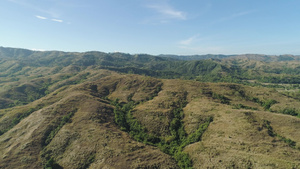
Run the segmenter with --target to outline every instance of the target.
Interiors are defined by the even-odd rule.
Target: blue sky
[[[17,47],[38,50],[56,50],[84,52],[93,50],[107,52],[142,53],[155,54],[177,54],[181,55],[204,54],[243,54],[247,53],[266,54],[291,54],[300,55],[300,0],[294,0],[176,0],[0,0],[0,46],[9,47]]]

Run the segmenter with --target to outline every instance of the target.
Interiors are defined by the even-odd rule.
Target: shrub
[[[212,96],[215,100],[216,99],[220,100],[222,104],[230,104],[230,99],[224,96],[219,94],[213,93]]]
[[[294,108],[285,108],[281,110],[280,109],[279,113],[286,114],[294,116],[298,116],[299,115],[298,111]]]
[[[263,108],[266,110],[270,110],[270,107],[275,104],[278,103],[277,101],[272,99],[269,99],[265,101],[262,103]]]
[[[200,141],[201,137],[207,128],[210,122],[213,120],[212,117],[207,118],[204,123],[200,125],[198,130],[194,133],[187,137],[187,135],[184,129],[183,123],[182,118],[183,120],[183,108],[186,104],[186,101],[182,100],[178,104],[181,106],[174,108],[173,113],[173,118],[169,125],[169,129],[172,135],[166,138],[161,138],[151,134],[148,134],[145,128],[132,116],[131,111],[136,104],[132,101],[126,104],[121,105],[118,101],[118,99],[115,100],[110,103],[116,106],[114,110],[116,124],[120,127],[120,129],[125,131],[129,133],[131,137],[137,141],[145,143],[150,145],[157,146],[161,151],[174,157],[178,164],[182,168],[191,168],[192,162],[187,153],[185,153],[181,150],[187,145],[195,142]]]

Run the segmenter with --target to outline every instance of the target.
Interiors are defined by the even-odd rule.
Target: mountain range
[[[289,55],[272,56],[251,54],[243,55],[202,55],[188,56],[166,55],[153,56],[145,54],[108,53],[93,51],[88,52],[34,51],[25,49],[0,47],[0,168],[137,168],[271,168],[300,168],[300,87],[300,67],[299,56]]]

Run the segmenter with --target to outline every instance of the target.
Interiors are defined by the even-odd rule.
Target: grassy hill
[[[88,52],[84,53],[50,52],[36,52],[20,49],[0,48],[0,67],[1,71],[0,82],[0,168],[194,168],[300,168],[300,100],[297,84],[261,83],[268,76],[284,79],[298,77],[298,61],[267,62],[242,58],[237,59],[184,61],[147,55],[134,55],[115,53]],[[228,82],[235,79],[242,84]],[[292,90],[280,90],[288,86]]]

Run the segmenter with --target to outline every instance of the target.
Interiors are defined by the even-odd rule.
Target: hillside
[[[126,166],[130,168],[176,168],[177,163],[171,156],[160,151],[158,144],[151,145],[151,140],[144,140],[145,144],[135,141],[134,136],[122,130],[115,122],[114,110],[116,107],[112,102],[118,98],[120,103],[127,103],[131,101],[138,103],[131,109],[132,117],[145,128],[146,133],[154,136],[165,142],[171,142],[178,139],[172,131],[172,123],[175,118],[174,111],[182,106],[183,115],[179,118],[178,125],[182,125],[185,133],[183,138],[188,138],[195,133],[208,117],[214,118],[199,141],[191,142],[184,147],[183,152],[187,153],[192,161],[192,167],[197,168],[215,167],[219,168],[236,166],[242,168],[250,167],[255,168],[286,168],[299,167],[300,153],[299,146],[300,136],[297,131],[300,126],[300,119],[289,115],[277,114],[284,108],[300,108],[300,102],[291,98],[285,97],[278,93],[268,89],[229,84],[216,84],[177,80],[159,80],[144,76],[128,75],[122,75],[114,74],[93,81],[61,88],[38,100],[24,106],[1,110],[1,130],[11,128],[0,137],[0,150],[3,155],[0,163],[2,168],[40,168],[52,159],[56,165],[65,168],[118,168]],[[272,98],[278,102],[265,108],[257,100],[264,102]],[[11,127],[12,122],[19,117],[23,117],[20,122]],[[292,145],[285,140],[293,140]]]
[[[290,83],[285,79],[297,80],[300,64],[296,61],[277,61],[267,62],[242,58],[236,59],[180,61],[180,60],[147,55],[134,55],[118,53],[87,52],[83,53],[73,53],[53,51],[43,52],[9,48],[0,48],[0,155],[0,168],[144,168],[265,168],[300,168],[300,108],[299,83]],[[286,80],[286,84],[274,83],[258,83],[264,81],[271,82],[265,77],[277,77],[280,81]],[[229,83],[236,80],[240,83]]]

